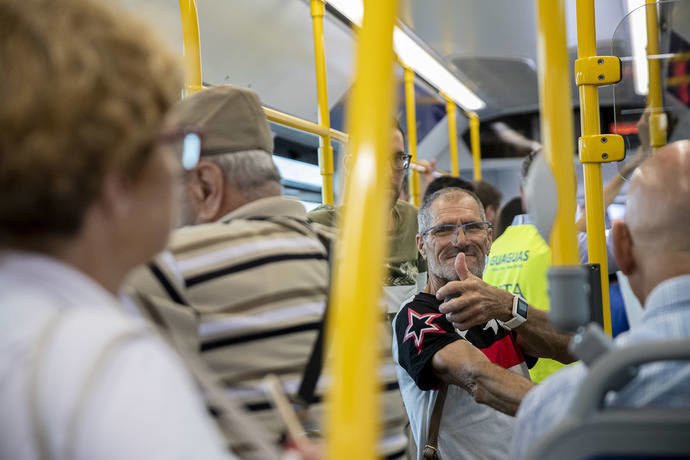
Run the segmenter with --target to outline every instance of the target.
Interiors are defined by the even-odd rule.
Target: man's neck
[[[427,284],[425,288],[424,292],[428,294],[435,295],[441,287],[448,283],[448,280],[443,279],[436,277],[430,273],[429,274]]]

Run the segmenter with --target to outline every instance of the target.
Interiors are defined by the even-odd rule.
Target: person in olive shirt
[[[403,301],[417,292],[417,278],[420,273],[426,272],[426,264],[419,254],[416,244],[417,224],[417,209],[409,203],[398,199],[402,189],[405,173],[409,166],[411,157],[405,152],[405,140],[402,130],[396,120],[395,126],[392,130],[392,157],[391,162],[392,170],[390,190],[391,214],[388,226],[390,250],[386,264],[387,270],[385,281],[385,294],[388,313],[397,313]],[[312,221],[329,226],[336,226],[339,208],[328,205],[323,205],[311,211],[308,216]]]

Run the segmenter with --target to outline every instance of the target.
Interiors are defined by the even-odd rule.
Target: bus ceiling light
[[[442,92],[452,99],[465,110],[474,111],[484,108],[486,104],[461,82],[436,59],[421,47],[417,42],[401,29],[395,25],[393,35],[394,49],[399,59],[438,90]],[[328,3],[336,9],[352,23],[360,26],[363,14],[363,4],[361,0],[328,0]]]
[[[646,95],[648,92],[648,67],[646,49],[647,44],[646,17],[644,8],[645,0],[626,0],[627,12],[629,15],[629,25],[632,55],[633,59],[633,73],[635,92],[640,95]]]

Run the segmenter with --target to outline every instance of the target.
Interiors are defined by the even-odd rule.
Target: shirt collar
[[[529,214],[522,214],[514,217],[514,218],[511,225],[517,226],[520,225],[533,225],[533,222]]]
[[[648,296],[645,305],[645,310],[643,318],[651,314],[655,311],[663,308],[669,305],[682,303],[686,304],[690,304],[690,275],[683,275],[666,280],[656,286]]]
[[[94,280],[76,268],[57,259],[40,253],[17,251],[2,251],[0,255],[0,285],[5,281],[11,282],[7,285],[20,289],[27,288],[39,290],[46,292],[58,303],[89,306],[104,305],[119,308],[120,304],[116,298]]]
[[[291,217],[303,219],[307,219],[305,207],[297,200],[276,196],[253,201],[238,208],[223,217],[221,221],[226,222],[235,219],[257,217]]]

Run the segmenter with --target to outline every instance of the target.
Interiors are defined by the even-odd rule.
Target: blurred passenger
[[[633,174],[629,190],[624,221],[616,221],[612,230],[615,254],[619,267],[628,276],[632,290],[646,309],[641,322],[616,338],[614,342],[617,348],[624,348],[629,345],[657,341],[690,339],[690,239],[686,230],[690,219],[690,166],[690,141],[685,140],[674,143],[660,149]],[[523,457],[546,427],[553,427],[565,417],[580,383],[587,374],[586,366],[579,364],[559,371],[525,396],[517,415],[516,431],[512,441],[511,458]],[[606,405],[628,407],[690,407],[690,363],[677,361],[666,361],[643,365],[634,380],[618,392],[608,395]]]
[[[230,458],[194,384],[174,352],[141,321],[125,313],[117,294],[128,271],[164,248],[175,216],[174,195],[181,168],[168,143],[184,134],[163,125],[164,115],[182,91],[182,80],[177,61],[150,33],[150,28],[99,2],[87,0],[2,0],[0,8],[0,240],[0,459],[74,458],[91,459],[192,458],[215,459]]]
[[[502,193],[494,186],[485,181],[481,180],[473,183],[475,192],[484,206],[487,220],[493,224],[493,228],[496,228],[498,222],[498,218],[502,197]]]
[[[533,364],[537,357],[549,357],[568,362],[572,360],[567,350],[569,336],[557,332],[548,322],[547,314],[530,306],[517,296],[485,283],[481,278],[491,245],[491,226],[486,219],[481,201],[471,192],[457,188],[447,188],[438,191],[426,200],[419,212],[418,248],[428,262],[429,278],[426,288],[407,303],[395,318],[393,352],[401,390],[417,445],[424,446],[430,444],[430,429],[436,413],[441,414],[437,439],[438,456],[443,459],[466,458],[507,458],[508,446],[505,440],[511,437],[514,426],[514,414],[524,394],[534,386],[529,380],[528,363]],[[424,458],[421,448],[416,458]]]
[[[405,139],[400,125],[395,121],[396,125],[392,128],[391,181],[388,198],[391,205],[391,212],[389,222],[389,253],[386,265],[387,269],[384,285],[388,312],[393,314],[397,312],[402,301],[416,292],[418,274],[426,271],[426,266],[417,249],[415,241],[417,230],[417,209],[411,204],[399,199],[403,184],[404,173],[408,170],[411,157],[405,151]],[[322,205],[309,212],[308,216],[312,221],[333,227],[337,225],[338,208],[328,205]]]
[[[474,192],[474,185],[470,182],[458,177],[448,176],[441,176],[430,182],[425,192],[422,203],[428,199],[432,195],[436,192],[442,189],[454,187]]]
[[[526,213],[522,206],[522,197],[515,197],[504,204],[499,213],[498,223],[498,227],[495,238],[498,239],[511,224],[516,216],[524,214]]]
[[[208,365],[229,394],[244,405],[277,445],[285,428],[262,383],[266,374],[277,373],[291,397],[295,397],[323,319],[329,283],[328,248],[333,237],[331,229],[308,221],[304,207],[299,201],[281,197],[281,177],[272,157],[273,137],[258,96],[252,91],[228,85],[206,89],[184,99],[173,111],[171,121],[179,131],[194,126],[203,139],[198,163],[184,174],[182,227],[173,232],[168,249],[127,281],[152,320],[162,324],[168,334],[178,337],[177,343],[188,344],[195,352],[195,357]],[[244,439],[230,439],[237,454],[248,455]]]

